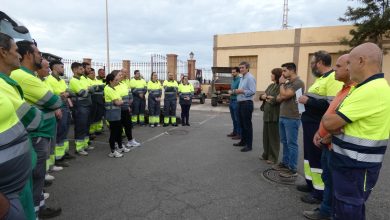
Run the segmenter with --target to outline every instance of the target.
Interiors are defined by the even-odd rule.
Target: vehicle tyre
[[[200,99],[200,104],[204,104],[205,102],[205,96],[202,96]]]
[[[217,107],[218,102],[217,97],[213,97],[211,100],[211,105],[215,107],[216,105]]]

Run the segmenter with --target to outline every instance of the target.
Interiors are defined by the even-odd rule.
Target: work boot
[[[317,208],[312,211],[304,211],[303,214],[306,218],[313,220],[330,220],[331,218],[331,216],[326,216],[320,213],[320,209],[318,208]]]
[[[306,185],[299,185],[295,188],[299,191],[302,192],[307,192],[305,193],[311,192],[310,188],[305,184]]]
[[[236,135],[232,137],[232,140],[240,140],[242,138],[238,135]]]
[[[175,123],[173,123],[172,126],[176,127],[179,126]]]
[[[279,176],[283,178],[293,178],[298,176],[297,172],[293,170],[289,170],[287,171],[283,171],[279,173]]]
[[[64,159],[69,160],[77,158],[76,157],[72,155],[67,152],[67,154],[66,152],[63,158]]]
[[[163,127],[167,127],[169,125],[165,123],[164,122]]]
[[[94,140],[96,137],[96,135],[94,134],[90,134],[89,137],[90,140]]]
[[[302,195],[301,200],[302,202],[310,204],[320,204],[321,202],[322,201],[314,197],[310,194],[308,194],[303,196]]]
[[[48,218],[53,218],[59,216],[61,214],[62,210],[61,208],[56,208],[44,207],[39,210],[39,215],[38,213],[39,218],[45,219]]]
[[[50,187],[53,183],[53,181],[45,180],[44,181],[44,187]]]
[[[245,152],[252,151],[252,148],[245,147],[240,150],[241,152]]]
[[[280,171],[288,171],[289,169],[287,166],[282,163],[278,163],[280,164],[277,164],[273,166],[272,167],[273,170]]]
[[[234,145],[232,146],[245,146],[245,142],[244,144],[241,140],[240,142],[232,144]]]
[[[231,132],[231,133],[226,136],[229,137],[233,137],[237,135],[233,132]]]
[[[70,166],[68,162],[64,161],[64,159],[59,159],[61,160],[56,160],[55,163],[56,166],[65,167],[69,167]]]

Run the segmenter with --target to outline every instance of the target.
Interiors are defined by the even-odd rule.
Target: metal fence
[[[178,59],[177,62],[177,79],[178,81],[181,80],[181,76],[184,75],[188,75],[188,62],[184,61]]]
[[[152,72],[156,72],[160,80],[165,80],[167,76],[167,57],[163,55],[157,54],[151,54],[151,58],[150,61],[141,62],[135,61],[130,62],[130,68],[131,76],[133,76],[134,70],[139,70],[143,78],[147,81],[149,81]],[[177,80],[180,80],[181,75],[188,75],[188,62],[177,59]],[[71,68],[71,64],[74,62],[82,62],[82,60],[72,59],[63,59],[65,74],[66,78],[70,79],[73,75]],[[108,63],[97,61],[92,61],[91,66],[97,74],[98,69],[102,68],[106,69]],[[110,63],[110,70],[118,70],[122,69],[122,61],[115,61]],[[203,79],[210,80],[212,79],[212,74],[210,69],[202,68],[203,75]]]

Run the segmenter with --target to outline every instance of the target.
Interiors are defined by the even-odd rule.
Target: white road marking
[[[207,118],[209,119],[206,119],[203,121],[198,124],[201,125],[212,119],[213,119],[217,116],[216,115],[212,115],[214,116]]]

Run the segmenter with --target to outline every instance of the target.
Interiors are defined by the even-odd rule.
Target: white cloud
[[[128,1],[124,0],[109,0],[110,49],[111,59],[116,60],[127,59],[139,61],[148,61],[151,53],[165,54],[170,53],[175,53],[179,55],[179,59],[186,60],[190,51],[194,51],[198,67],[208,67],[212,65],[213,35],[218,34],[272,30],[280,29],[282,24],[283,0],[274,1],[244,0],[222,0],[218,1],[200,0],[181,1],[177,0],[151,0],[147,1],[137,0]],[[46,0],[37,1],[19,0],[2,0],[2,10],[6,13],[22,22],[30,31],[32,35],[38,42],[40,49],[63,57],[80,59],[84,57],[89,57],[95,60],[104,60],[106,52],[105,25],[105,0],[86,0],[82,1],[70,0],[66,1]],[[289,24],[292,28],[314,26],[334,25],[341,24],[336,19],[343,15],[347,5],[356,5],[356,1],[324,0],[311,1],[305,0],[289,1]]]

